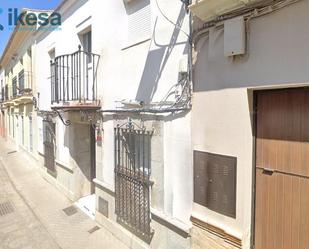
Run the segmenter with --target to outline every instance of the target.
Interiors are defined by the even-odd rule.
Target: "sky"
[[[58,6],[61,1],[62,0],[0,0],[0,25],[2,25],[4,29],[2,31],[0,28],[0,57],[1,57],[11,33],[11,31],[8,25],[8,9],[11,8],[17,8],[20,10],[23,8],[44,9],[54,9]]]

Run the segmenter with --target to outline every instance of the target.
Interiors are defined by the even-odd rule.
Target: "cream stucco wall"
[[[17,149],[21,148],[28,152],[36,158],[36,115],[34,112],[33,106],[31,102],[17,102],[13,105],[5,106],[4,110],[5,120],[5,125],[8,138],[14,141]],[[14,41],[14,48],[9,48],[14,51],[14,56],[9,59],[6,63],[3,63],[3,74],[5,75],[4,79],[3,86],[8,85],[8,96],[11,101],[13,97],[12,79],[16,77],[17,81],[17,87],[19,87],[19,74],[23,69],[24,73],[24,88],[32,89],[32,93],[35,93],[35,79],[33,69],[33,58],[32,54],[35,46],[33,37],[28,34],[21,37],[17,34]],[[32,119],[32,145],[31,147],[30,134],[30,116]],[[19,41],[20,45],[16,46]],[[19,94],[18,88],[16,93]],[[7,52],[12,54],[12,51]],[[24,134],[22,137],[22,130]],[[16,99],[19,96],[15,96]],[[21,121],[23,116],[23,122]]]
[[[252,93],[254,89],[297,86],[304,85],[309,81],[308,67],[309,63],[309,53],[308,47],[309,34],[306,30],[309,19],[307,12],[309,5],[309,1],[305,0],[268,15],[250,20],[248,38],[248,53],[244,56],[232,59],[224,57],[224,30],[220,28],[212,31],[210,35],[199,40],[195,46],[196,53],[194,71],[194,89],[192,119],[192,135],[193,149],[238,157],[237,158],[237,202],[236,219],[226,217],[194,203],[193,214],[204,221],[214,225],[243,240],[244,248],[249,248],[250,244],[252,212],[252,175],[254,160],[253,113],[253,100]]]

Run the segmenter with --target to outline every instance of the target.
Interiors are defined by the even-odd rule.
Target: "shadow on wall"
[[[131,4],[131,5],[129,4],[127,5],[130,5],[130,8],[127,8],[125,2],[124,3],[127,16],[128,15],[134,14],[136,12],[144,8],[150,4],[150,0],[137,0],[135,4]]]
[[[72,123],[69,127],[65,126],[64,137],[64,146],[69,147],[70,158],[75,162],[74,169],[74,176],[73,191],[76,199],[91,194],[91,181],[92,183],[91,174],[91,161],[90,132],[90,128],[88,124]]]
[[[180,32],[180,30],[175,27],[172,35],[170,40],[167,45],[161,45],[156,42],[156,29],[158,21],[158,18],[157,18],[154,26],[153,35],[146,61],[136,96],[136,101],[142,101],[147,104],[151,102],[156,91],[158,86],[158,83],[161,77],[162,73],[175,46],[184,43],[176,43]],[[186,10],[184,4],[181,9],[176,22],[177,26],[181,27],[183,22],[186,15]],[[158,49],[150,50],[152,41]]]
[[[309,7],[309,1],[302,1],[268,15],[251,20],[247,47],[249,54],[233,58],[228,58],[224,56],[224,29],[215,29],[210,35],[199,40],[195,45],[196,54],[194,66],[194,92],[202,92],[236,88],[260,87],[270,85],[279,85],[309,82],[308,69],[309,54],[308,45],[309,33],[305,32],[309,18],[305,9]]]

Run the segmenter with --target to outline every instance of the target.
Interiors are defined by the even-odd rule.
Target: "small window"
[[[33,152],[33,129],[32,116],[29,116],[29,146],[30,152]]]
[[[220,155],[204,152],[194,151],[194,202],[210,209],[211,210],[236,219],[236,200],[237,158],[228,156]]]
[[[92,51],[92,32],[90,31],[82,35],[82,42],[83,50],[86,52],[91,53]]]
[[[12,115],[12,126],[13,138],[15,138],[15,115]],[[12,110],[12,112],[13,112],[13,111]]]
[[[25,145],[24,132],[24,116],[21,116],[21,134],[22,132],[21,142],[23,146]]]
[[[87,52],[87,63],[91,63],[92,61],[92,55],[91,57],[92,49],[92,33],[93,32],[89,31],[83,34],[82,35],[82,43],[83,51]]]
[[[54,61],[55,59],[55,48],[54,48],[50,50],[49,49],[48,53],[50,61]]]
[[[31,58],[32,56],[32,51],[30,47],[27,51],[28,56]]]
[[[12,79],[12,83],[13,93],[12,91],[13,97],[15,97],[17,96],[17,77],[16,76]]]
[[[18,75],[19,91],[20,94],[23,94],[25,87],[25,83],[24,70],[21,70]]]
[[[133,45],[148,39],[151,37],[151,11],[150,0],[147,0],[143,1],[138,1],[127,4],[126,8],[127,12],[128,22],[127,20],[128,26],[128,30],[127,28],[128,36],[128,44],[126,45]]]
[[[50,76],[51,84],[54,88],[55,82],[55,48],[54,48],[49,51],[48,52],[49,58],[51,63],[50,66]]]

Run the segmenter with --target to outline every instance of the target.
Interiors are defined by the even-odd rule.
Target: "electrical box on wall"
[[[179,73],[183,75],[183,74],[187,74],[188,72],[188,55],[183,55],[179,62]]]
[[[245,54],[246,46],[246,35],[245,22],[243,17],[238,17],[224,21],[224,55],[227,57],[238,55],[242,55]]]

